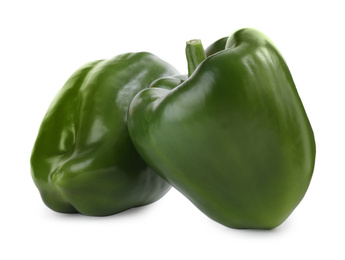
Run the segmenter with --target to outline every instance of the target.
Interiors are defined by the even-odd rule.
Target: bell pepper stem
[[[204,49],[202,45],[201,40],[197,39],[193,39],[195,40],[191,40],[186,43],[186,55],[188,66],[188,77],[190,77],[198,66],[206,57]]]

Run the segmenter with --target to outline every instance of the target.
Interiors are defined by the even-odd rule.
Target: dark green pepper
[[[126,122],[128,105],[134,96],[141,90],[149,86],[151,82],[158,78],[175,74],[178,72],[170,65],[150,53],[127,53],[108,60],[102,60],[89,63],[83,66],[72,75],[57,95],[51,104],[43,120],[32,152],[31,161],[32,176],[45,204],[55,211],[68,213],[79,212],[86,215],[104,216],[114,214],[133,207],[149,204],[159,199],[169,190],[170,185],[152,171],[137,153],[129,137]]]
[[[153,169],[184,195],[210,218],[224,225],[235,228],[271,229],[281,224],[289,216],[305,195],[313,173],[316,148],[312,129],[287,65],[280,53],[270,39],[259,31],[252,29],[241,29],[230,37],[221,39],[207,49],[205,55],[200,41],[192,41],[187,44],[187,54],[189,73],[189,78],[181,83],[175,78],[157,80],[151,87],[140,92],[130,104],[128,116],[128,125],[131,138],[139,153]],[[165,82],[178,83],[169,85]],[[165,88],[160,88],[161,82]]]

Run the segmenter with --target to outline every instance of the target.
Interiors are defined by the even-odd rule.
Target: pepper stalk
[[[198,66],[206,57],[206,56],[201,40],[197,39],[194,39],[186,42],[186,55],[188,66],[188,77],[190,77]]]

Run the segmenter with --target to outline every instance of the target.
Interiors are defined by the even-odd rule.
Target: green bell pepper
[[[158,78],[179,73],[172,66],[152,54],[144,53],[129,53],[117,56],[111,59],[91,62],[78,69],[68,80],[52,102],[42,122],[31,156],[31,170],[33,179],[45,204],[54,211],[68,213],[81,213],[85,215],[102,216],[114,214],[133,207],[149,204],[159,199],[170,189],[170,185],[160,177],[144,162],[135,149],[129,136],[126,122],[128,105],[134,96],[141,90],[149,86],[151,82]]]
[[[313,173],[316,149],[313,131],[289,70],[282,56],[270,39],[259,31],[250,28],[237,31],[230,37],[223,38],[208,47],[205,54],[200,41],[189,41],[186,49],[188,62],[189,78],[183,81],[175,77],[159,79],[152,83],[151,87],[142,91],[135,96],[129,107],[128,120],[129,133],[138,152],[154,170],[185,196],[210,218],[228,227],[237,228],[271,229],[276,227],[286,220],[305,195]]]

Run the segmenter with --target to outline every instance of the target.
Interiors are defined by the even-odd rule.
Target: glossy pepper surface
[[[151,203],[159,199],[169,190],[170,185],[152,171],[137,153],[129,136],[126,123],[128,106],[134,95],[144,88],[149,86],[151,82],[160,77],[176,74],[177,72],[172,66],[150,53],[141,53],[129,53],[117,56],[111,59],[91,62],[78,69],[68,80],[52,102],[42,122],[31,156],[31,170],[33,179],[45,204],[55,211],[68,213],[79,212],[86,215],[102,216],[114,214],[130,208]]]
[[[162,177],[183,194],[203,212],[212,219],[228,227],[239,228],[271,229],[278,226],[289,216],[305,195],[313,173],[316,149],[313,131],[289,70],[282,56],[270,39],[259,31],[250,28],[237,31],[232,36],[220,39],[204,51],[199,41],[188,42],[186,50],[189,68],[189,79],[181,80],[175,77],[156,80],[152,85],[135,96],[129,107],[128,120],[129,132],[138,151],[142,156]]]

